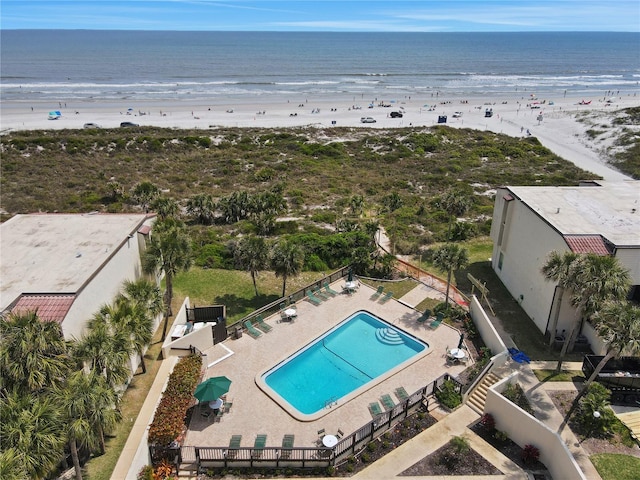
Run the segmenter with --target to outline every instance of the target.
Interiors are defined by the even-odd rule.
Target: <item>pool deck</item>
[[[447,366],[444,354],[447,348],[456,346],[459,340],[459,332],[443,323],[435,331],[426,324],[418,324],[416,320],[421,314],[394,298],[385,302],[372,298],[375,290],[363,284],[353,295],[339,294],[317,306],[304,299],[297,303],[298,318],[291,322],[280,323],[279,314],[264,319],[273,329],[255,339],[245,333],[240,339],[229,339],[206,351],[205,365],[213,365],[207,369],[204,378],[223,375],[231,379],[232,383],[227,398],[234,403],[231,411],[224,414],[219,422],[202,416],[196,411],[192,418],[184,445],[199,446],[227,446],[232,435],[242,435],[242,446],[252,446],[257,434],[267,434],[266,446],[280,446],[285,434],[295,434],[295,446],[313,447],[318,438],[318,430],[325,429],[326,433],[336,433],[339,429],[348,434],[372,420],[368,407],[370,402],[378,401],[383,394],[389,394],[397,401],[392,391],[403,385],[407,392],[412,393],[447,372],[455,376],[465,369],[465,365]],[[310,422],[297,421],[259,388],[255,381],[256,374],[273,366],[358,310],[369,311],[429,344],[429,353],[400,371],[383,380],[349,401],[328,408],[325,416]],[[334,290],[341,291],[343,280],[331,285]]]

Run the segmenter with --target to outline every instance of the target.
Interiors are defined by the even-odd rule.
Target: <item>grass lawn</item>
[[[596,468],[603,480],[638,480],[640,473],[640,458],[621,454],[608,454],[604,453],[592,455],[590,459]]]
[[[558,373],[554,370],[548,370],[544,369],[536,370],[532,370],[540,382],[575,382],[577,381],[582,382],[586,381],[581,371],[571,370],[563,370]]]
[[[205,269],[194,267],[188,271],[177,275],[174,281],[174,309],[179,308],[184,298],[188,295],[191,305],[203,306],[219,304],[226,305],[227,317],[227,323],[230,324],[242,318],[257,309],[280,298],[282,293],[282,278],[277,277],[271,272],[260,272],[257,278],[258,296],[256,296],[251,276],[248,272],[218,269]],[[299,276],[287,279],[287,293],[293,292],[326,276],[325,272],[303,272]]]
[[[404,279],[406,280],[391,282],[374,281],[368,280],[362,280],[362,281],[376,290],[381,284],[384,288],[383,295],[385,291],[386,292],[393,292],[393,298],[397,299],[403,296],[417,286],[418,286],[418,282],[412,279]]]
[[[109,480],[120,455],[149,390],[155,379],[158,370],[160,366],[162,323],[161,323],[154,336],[153,343],[145,355],[146,373],[135,375],[123,396],[121,403],[122,420],[106,440],[106,454],[90,459],[85,466],[86,478],[90,480]]]

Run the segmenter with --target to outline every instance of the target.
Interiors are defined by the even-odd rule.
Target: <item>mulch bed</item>
[[[426,412],[421,411],[409,417],[398,424],[391,430],[387,432],[377,439],[373,441],[357,456],[349,458],[347,462],[337,467],[335,474],[337,476],[350,476],[365,468],[370,464],[378,460],[394,449],[398,447],[418,434],[435,424],[437,420]]]
[[[640,448],[636,447],[628,447],[624,445],[620,439],[619,434],[615,434],[610,438],[600,438],[582,435],[580,426],[574,421],[570,419],[568,426],[575,434],[584,450],[590,455],[602,453],[615,453],[640,457]],[[562,415],[566,416],[577,394],[576,391],[557,390],[559,391],[549,391],[547,392],[555,406]]]
[[[482,457],[482,456],[472,449],[462,453],[457,451],[455,447],[449,443],[447,444],[407,469],[400,474],[402,476],[433,476],[440,475],[445,476],[450,475],[463,476],[465,477],[475,475],[502,475],[503,473]]]
[[[539,461],[532,461],[526,464],[522,459],[522,448],[509,438],[502,438],[490,433],[478,423],[469,428],[470,429],[497,450],[514,463],[524,470],[531,472],[535,472],[540,478],[544,478],[548,471],[545,465]]]

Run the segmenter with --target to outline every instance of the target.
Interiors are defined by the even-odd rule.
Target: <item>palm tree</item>
[[[433,262],[435,266],[447,272],[447,283],[445,299],[445,304],[448,310],[449,306],[449,295],[452,273],[466,266],[469,260],[467,250],[456,244],[445,244],[434,250],[433,257]]]
[[[640,350],[640,308],[626,301],[612,301],[607,303],[592,317],[596,324],[596,329],[599,335],[604,341],[606,345],[606,353],[585,383],[582,389],[572,403],[571,407],[565,416],[557,432],[562,431],[575,411],[589,403],[588,396],[582,399],[582,397],[596,387],[606,391],[601,384],[591,384],[609,360],[621,356],[623,352],[635,356]],[[602,412],[601,405],[602,400],[598,401],[596,396],[590,400],[598,403],[588,408],[592,412],[598,410]]]
[[[246,236],[237,243],[234,253],[234,257],[239,268],[244,269],[250,272],[254,287],[256,296],[260,295],[258,294],[257,283],[256,279],[259,271],[265,268],[268,262],[268,248],[265,241],[262,237],[252,236]]]
[[[0,451],[0,477],[4,480],[22,480],[29,477],[25,464],[24,458],[21,452],[20,452],[13,446],[6,448],[3,445]]]
[[[569,334],[565,340],[559,358],[556,370],[560,372],[564,357],[569,348],[572,348],[579,331],[580,321],[583,317],[588,319],[600,310],[605,302],[623,299],[629,291],[630,285],[629,273],[619,262],[615,256],[602,256],[590,253],[580,255],[571,264],[569,289],[571,293],[570,297],[572,306],[576,309],[574,320]]]
[[[160,195],[160,190],[152,183],[148,181],[137,183],[133,189],[132,194],[133,199],[142,207],[145,212],[148,212],[149,206],[155,198]]]
[[[48,476],[54,471],[64,455],[64,436],[60,435],[63,425],[61,412],[58,405],[51,397],[19,392],[16,388],[5,392],[0,395],[0,450],[6,455],[11,448],[15,451],[22,468],[27,475],[19,478],[41,479]]]
[[[70,358],[68,354],[68,346],[64,339],[59,325],[54,322],[41,321],[36,312],[27,312],[0,316],[0,376],[5,387],[10,388],[14,386],[24,393],[35,392],[51,387],[65,377],[70,367]]]
[[[94,431],[92,419],[92,414],[97,401],[98,394],[91,379],[96,375],[95,373],[87,375],[81,371],[76,371],[69,376],[66,383],[55,391],[55,399],[62,409],[64,421],[64,429],[71,454],[77,480],[82,480],[82,472],[77,451],[84,446],[92,448],[97,446],[97,438]]]
[[[273,246],[271,258],[271,266],[275,272],[276,277],[282,277],[283,281],[282,297],[286,296],[286,282],[288,277],[293,276],[297,276],[300,272],[304,263],[304,251],[296,244],[282,239]]]
[[[350,198],[349,202],[351,213],[358,216],[362,214],[363,210],[364,202],[364,197],[361,195],[354,195]]]
[[[187,213],[195,218],[198,223],[205,225],[211,224],[213,220],[215,208],[215,203],[211,195],[203,193],[199,193],[192,197],[187,202]]]
[[[105,454],[105,431],[108,432],[112,430],[122,418],[121,412],[116,408],[119,400],[117,395],[113,388],[110,387],[103,376],[89,373],[91,386],[93,392],[92,399],[93,403],[90,411],[89,420],[96,435],[99,447],[100,454]]]
[[[147,273],[155,273],[159,268],[165,273],[165,291],[164,295],[165,309],[165,319],[163,328],[162,341],[165,337],[168,323],[168,317],[172,315],[171,306],[173,295],[173,280],[176,274],[189,269],[191,265],[191,241],[183,223],[170,217],[156,222],[148,245],[143,258],[143,270]]]
[[[440,202],[441,207],[447,212],[450,218],[449,219],[447,234],[447,241],[450,240],[451,227],[454,219],[459,216],[467,212],[471,206],[472,202],[471,198],[463,193],[458,191],[449,191],[442,196]]]
[[[542,268],[542,272],[546,280],[552,280],[556,282],[559,293],[556,304],[557,304],[549,331],[550,336],[549,343],[550,347],[555,339],[558,321],[564,295],[566,289],[570,288],[572,279],[572,264],[578,258],[578,254],[569,251],[561,253],[557,251],[552,251],[549,255],[545,263]]]
[[[158,196],[152,201],[150,205],[153,210],[157,213],[159,219],[164,219],[168,217],[173,217],[177,216],[180,212],[180,208],[177,202],[173,198],[162,196]]]
[[[89,370],[104,376],[109,386],[114,389],[118,388],[126,382],[130,375],[130,370],[127,366],[133,349],[130,335],[125,331],[113,327],[120,321],[111,319],[120,315],[124,315],[124,311],[118,311],[117,307],[104,305],[93,317],[88,323],[88,331],[75,344],[73,348],[74,357],[88,364]]]
[[[613,358],[619,358],[623,352],[629,355],[637,355],[640,351],[640,308],[637,306],[625,301],[626,302],[611,302],[599,311],[594,320],[597,320],[596,329],[599,335],[604,341],[606,345],[606,354],[596,367],[594,371],[585,383],[583,390],[594,380],[609,360]]]
[[[116,304],[129,313],[125,316],[118,317],[124,320],[122,327],[131,335],[132,344],[140,358],[142,373],[146,373],[146,366],[144,360],[144,351],[151,342],[153,335],[153,330],[154,320],[158,314],[162,312],[162,297],[159,288],[151,282],[145,279],[140,279],[137,281],[126,281],[123,286],[123,291],[116,300]]]

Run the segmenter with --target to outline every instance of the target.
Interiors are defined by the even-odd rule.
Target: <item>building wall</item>
[[[615,253],[615,257],[619,260],[621,264],[625,266],[629,271],[631,279],[631,283],[634,285],[640,285],[640,247],[636,248],[618,248]],[[640,243],[640,230],[638,233],[638,243]]]
[[[552,250],[567,251],[568,247],[561,236],[525,205],[516,198],[508,202],[503,199],[504,195],[508,193],[506,189],[499,189],[496,196],[491,234],[494,244],[492,258],[492,267],[507,289],[537,326],[542,333],[546,332],[555,290],[554,282],[547,282],[541,272],[548,255]],[[567,328],[572,318],[570,308],[568,317],[566,307],[562,311],[561,320],[563,317],[566,323],[559,322],[558,329]],[[505,205],[508,213],[503,215]]]
[[[98,310],[104,304],[111,303],[119,292],[125,280],[135,280],[141,276],[141,261],[138,242],[141,235],[133,235],[132,239],[125,237],[120,247],[110,259],[96,272],[95,276],[88,281],[78,295],[62,324],[62,328],[65,339],[80,338],[84,332],[87,322]]]
[[[502,396],[501,392],[505,389],[508,383],[517,383],[519,373],[515,371],[512,375],[502,380],[490,388],[487,392],[484,413],[490,413],[496,421],[496,428],[507,433],[510,439],[523,448],[528,444],[534,445],[540,452],[540,461],[545,464],[551,474],[552,478],[567,480],[586,480],[586,477],[561,437],[544,423],[526,412]]]

